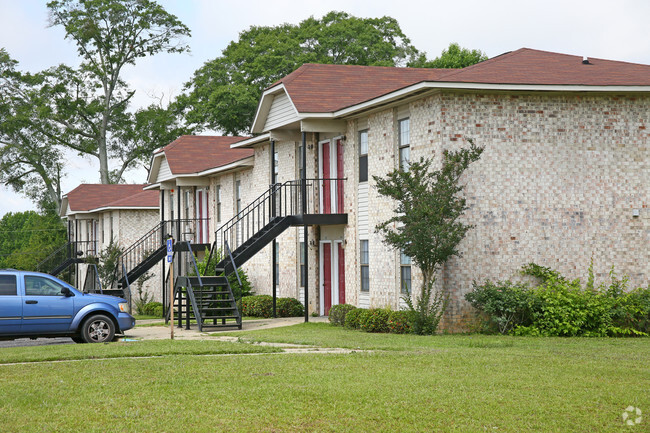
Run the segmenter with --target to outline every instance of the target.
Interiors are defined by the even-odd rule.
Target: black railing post
[[[304,256],[305,270],[304,293],[304,310],[305,314],[304,319],[305,323],[309,321],[309,298],[308,294],[309,290],[308,277],[309,272],[308,271],[308,225],[304,224],[303,228]],[[303,219],[307,211],[307,195],[306,175],[307,171],[306,162],[307,160],[306,155],[307,151],[306,144],[306,132],[302,131],[302,161],[301,184],[302,206]]]

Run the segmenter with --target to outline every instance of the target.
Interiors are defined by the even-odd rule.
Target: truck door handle
[[[35,300],[28,300],[24,303],[29,304],[36,304],[39,302]]]

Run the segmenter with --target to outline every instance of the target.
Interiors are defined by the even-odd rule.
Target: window
[[[0,296],[17,296],[17,290],[16,275],[0,275]]]
[[[113,240],[114,236],[114,224],[113,215],[111,212],[110,219],[110,236],[109,243]]]
[[[101,241],[103,245],[106,241],[105,240],[105,216],[102,216],[101,223]]]
[[[411,292],[411,258],[400,251],[400,292],[406,294]]]
[[[61,290],[64,287],[54,281],[43,277],[35,276],[25,276],[25,296],[62,296]]]
[[[192,218],[190,214],[190,191],[185,191],[185,218],[189,219],[193,219]]]
[[[300,242],[299,262],[300,264],[300,287],[305,287],[306,270],[304,257],[305,249],[305,244],[304,242]]]
[[[236,213],[239,213],[241,210],[241,181],[237,180],[235,184],[236,207]]]
[[[359,132],[359,182],[366,182],[368,179],[368,130],[364,130]]]
[[[398,126],[399,131],[398,132],[399,161],[399,168],[405,171],[409,171],[408,170],[410,159],[410,119],[406,118],[399,121]]]
[[[221,199],[221,186],[217,184],[216,189],[216,221],[219,222],[221,221],[221,204],[222,206]]]
[[[170,210],[171,220],[174,220],[174,195],[173,191],[171,191],[169,197]]]
[[[279,156],[278,152],[275,152],[274,155],[274,177],[273,182],[278,182],[279,164]]]
[[[368,240],[360,240],[360,248],[361,280],[361,291],[365,292],[369,292],[369,247]]]

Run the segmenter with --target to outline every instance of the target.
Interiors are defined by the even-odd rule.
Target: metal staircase
[[[56,276],[67,269],[74,264],[87,262],[88,258],[94,258],[96,253],[95,249],[96,245],[94,241],[69,241],[53,252],[36,266],[36,271],[46,273]]]
[[[313,225],[347,224],[347,214],[317,213],[319,198],[318,185],[327,184],[328,188],[342,189],[342,183],[346,179],[306,179],[304,187],[302,180],[295,180],[273,185],[231,219],[220,227],[215,234],[215,241],[211,250],[211,255],[226,251],[226,243],[232,250],[234,265],[238,268],[290,227],[306,224]],[[222,259],[215,267],[224,269],[227,276],[234,271],[233,265],[226,255],[222,254]],[[303,201],[302,193],[306,195]]]
[[[242,328],[241,316],[228,279],[225,275],[211,276],[200,276],[190,242],[183,242],[178,244],[185,244],[184,248],[175,249],[174,257],[178,257],[177,252],[185,252],[189,258],[190,266],[195,271],[193,276],[178,276],[174,281],[173,307],[178,318],[178,326],[189,329],[191,322],[195,321],[200,331],[207,327],[214,328],[233,327]],[[170,320],[170,309],[166,307],[166,321]],[[216,269],[217,274],[223,274],[224,269]]]

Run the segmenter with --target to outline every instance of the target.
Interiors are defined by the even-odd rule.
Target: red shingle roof
[[[363,102],[371,99],[423,81],[433,81],[449,72],[444,69],[382,67],[370,66],[318,64],[305,64],[279,81],[284,84],[298,112],[306,113],[313,112],[330,112]]]
[[[444,82],[496,84],[565,85],[608,86],[650,86],[650,65],[589,58],[589,64],[582,64],[583,57],[522,48],[463,69],[427,69],[342,65],[306,64],[277,82],[273,87],[280,83],[284,85],[299,113],[331,112],[367,101],[420,82]]]
[[[76,212],[85,212],[106,207],[159,207],[159,196],[158,191],[153,190],[149,191],[143,191],[144,184],[81,184],[67,194],[68,204],[71,211]]]
[[[173,175],[197,173],[208,169],[215,168],[230,164],[253,155],[253,150],[249,149],[239,148],[231,149],[229,145],[246,139],[250,137],[199,136],[184,135],[180,137],[162,149],[158,153],[163,151]]]
[[[583,64],[583,57],[523,48],[447,74],[436,81],[506,84],[574,85],[601,86],[650,86],[650,66],[639,64],[593,58],[588,58],[589,64]]]

